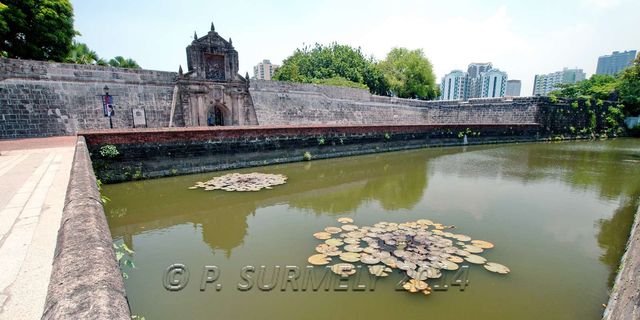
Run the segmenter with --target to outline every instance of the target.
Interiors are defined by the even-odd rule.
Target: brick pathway
[[[75,137],[54,137],[48,138],[9,140],[0,140],[0,271],[0,319],[39,319],[42,313],[48,285],[56,242],[75,146]]]

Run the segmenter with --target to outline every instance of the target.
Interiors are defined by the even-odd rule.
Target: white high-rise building
[[[486,98],[492,98],[501,97],[505,96],[508,77],[506,72],[503,72],[498,69],[491,69],[486,71],[481,74],[481,85],[482,83],[481,97]]]
[[[254,66],[254,79],[263,80],[271,80],[275,72],[279,66],[271,63],[270,60],[266,59],[261,62],[258,65]]]
[[[440,100],[465,100],[466,98],[467,83],[468,75],[464,72],[460,70],[455,70],[450,73],[446,75],[442,78],[441,87],[441,95]]]
[[[536,75],[534,79],[533,95],[540,95],[545,96],[549,94],[550,92],[558,89],[558,85],[564,83],[575,83],[580,81],[585,80],[586,76],[582,69],[569,69],[565,68],[561,71],[555,72],[547,74],[540,75]]]
[[[481,75],[485,72],[491,70],[493,67],[491,61],[486,63],[472,63],[468,65],[467,73],[468,75],[467,90],[467,94],[464,100],[472,98],[478,98],[482,97],[482,82]]]

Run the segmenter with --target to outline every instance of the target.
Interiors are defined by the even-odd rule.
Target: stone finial
[[[246,72],[245,77],[246,81],[249,81],[250,77],[249,78],[249,74],[250,73]]]
[[[181,78],[183,75],[183,70],[181,65],[179,65],[179,68],[178,73]]]
[[[232,40],[233,39],[229,38],[229,43],[232,47]]]
[[[211,31],[214,32],[215,32],[215,29],[213,21],[211,24]]]
[[[198,39],[196,31],[194,31],[194,40],[197,40]]]

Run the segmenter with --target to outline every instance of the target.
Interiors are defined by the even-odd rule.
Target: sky
[[[640,50],[640,0],[538,0],[534,1],[460,0],[394,0],[342,1],[336,0],[294,1],[202,0],[111,0],[107,1],[71,0],[75,13],[75,28],[82,34],[78,38],[105,59],[120,55],[134,59],[145,69],[176,71],[181,64],[186,71],[186,47],[193,39],[194,30],[200,36],[205,36],[213,22],[218,33],[225,38],[232,38],[234,46],[239,53],[240,73],[253,75],[253,66],[266,58],[277,64],[305,45],[339,43],[361,48],[363,52],[381,61],[393,47],[420,48],[433,65],[438,84],[445,74],[455,69],[465,70],[470,62],[492,62],[494,67],[507,72],[509,79],[522,80],[522,96],[531,95],[534,76],[574,67],[583,69],[589,76],[595,72],[598,57],[615,51]]]

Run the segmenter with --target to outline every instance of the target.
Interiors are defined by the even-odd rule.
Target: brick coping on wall
[[[143,128],[112,129],[96,130],[87,130],[79,131],[77,135],[81,136],[95,134],[105,134],[109,133],[122,134],[157,132],[171,132],[210,131],[214,132],[221,131],[244,131],[284,129],[304,129],[308,128],[319,129],[337,129],[360,128],[373,128],[377,129],[384,128],[404,128],[437,129],[445,127],[524,127],[539,126],[539,123],[513,123],[491,124],[483,124],[478,124],[381,124],[359,125],[360,124],[348,125],[318,124],[304,125],[277,125],[271,126],[267,125],[259,126],[237,126],[187,127]]]
[[[89,131],[82,131],[77,134],[86,138],[88,144],[125,143],[165,142],[176,141],[222,140],[230,138],[262,138],[277,137],[281,138],[302,136],[316,136],[352,134],[362,135],[371,134],[377,134],[412,133],[428,131],[447,130],[483,129],[498,128],[511,129],[515,128],[522,129],[531,129],[540,127],[538,123],[520,124],[439,124],[417,125],[410,124],[384,125],[308,125],[300,126],[296,125],[282,126],[202,127],[174,128],[150,128],[120,129]]]

